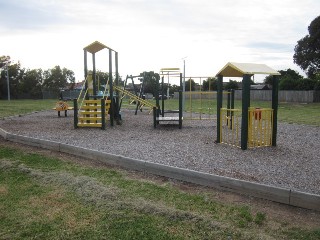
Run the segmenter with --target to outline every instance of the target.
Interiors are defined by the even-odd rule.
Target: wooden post
[[[85,91],[88,87],[88,83],[87,80],[86,82],[88,73],[87,60],[87,50],[84,50],[84,71],[85,87]],[[83,97],[86,99],[88,99],[88,93]]]
[[[103,97],[101,100],[101,124],[102,122],[101,129],[104,130],[105,130],[106,126],[106,105],[105,100]]]
[[[96,76],[96,68],[95,57],[95,53],[92,53],[92,58],[93,70],[92,75],[93,91],[93,95],[96,100],[97,91]]]
[[[78,127],[78,105],[76,97],[73,101],[74,103],[74,128],[77,129]]]
[[[272,138],[272,146],[276,146],[277,144],[277,123],[278,105],[278,93],[279,85],[278,76],[274,75],[273,77],[272,92],[272,101],[273,117],[273,121]]]
[[[222,98],[223,80],[223,76],[221,75],[218,76],[217,85],[217,137],[216,142],[218,143],[222,142],[220,141],[221,135],[220,129],[221,127],[221,123],[220,119],[222,104]]]
[[[110,95],[111,104],[110,107],[110,125],[113,126],[114,126],[114,107],[113,90],[113,86],[112,69],[112,51],[113,50],[109,49],[109,79]]]
[[[241,132],[241,148],[242,150],[246,150],[248,145],[248,113],[250,105],[250,81],[251,75],[246,74],[243,76],[242,85],[242,113]]]

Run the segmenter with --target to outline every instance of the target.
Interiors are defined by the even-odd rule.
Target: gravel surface
[[[134,115],[134,111],[128,110],[122,110],[123,124],[112,127],[108,125],[105,131],[97,128],[73,128],[73,111],[68,111],[68,117],[58,117],[55,111],[44,111],[22,116],[11,117],[0,120],[0,128],[12,133],[37,138],[50,140],[132,158],[209,173],[296,190],[320,195],[320,157],[319,153],[320,145],[320,128],[302,125],[278,123],[278,130],[277,147],[267,147],[251,149],[245,151],[225,144],[215,144],[216,134],[216,121],[184,121],[182,130],[175,125],[167,125],[163,124],[156,129],[153,128],[153,116],[146,111]]]

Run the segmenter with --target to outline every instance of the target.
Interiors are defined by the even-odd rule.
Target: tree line
[[[43,91],[49,91],[55,93],[57,97],[61,89],[65,89],[66,87],[71,86],[75,84],[75,79],[73,71],[66,68],[62,68],[58,65],[50,69],[45,70],[39,69],[26,69],[21,66],[20,62],[16,63],[11,63],[10,56],[0,56],[0,68],[2,69],[0,77],[0,98],[5,100],[8,96],[7,91],[7,73],[9,76],[9,81],[10,97],[14,99],[22,98],[24,96],[28,98],[41,99]]]

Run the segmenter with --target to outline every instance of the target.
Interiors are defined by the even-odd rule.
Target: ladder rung
[[[102,125],[102,123],[78,123],[78,127],[101,127]]]

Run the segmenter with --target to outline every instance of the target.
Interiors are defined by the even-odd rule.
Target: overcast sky
[[[83,77],[83,48],[96,40],[118,51],[119,55],[119,74],[124,77],[128,74],[136,75],[144,71],[152,71],[159,72],[160,68],[169,67],[179,67],[183,69],[183,58],[186,64],[186,76],[213,76],[228,62],[264,63],[277,70],[291,68],[303,72],[293,62],[294,48],[298,40],[308,34],[307,28],[312,20],[320,14],[320,0],[270,0],[266,1],[256,0],[144,0],[10,0],[0,0],[0,55],[9,55],[14,62],[20,61],[22,67],[32,69],[37,68],[48,69],[58,65],[75,71],[76,81],[81,81]],[[97,69],[108,72],[108,63],[107,50],[97,53]]]

